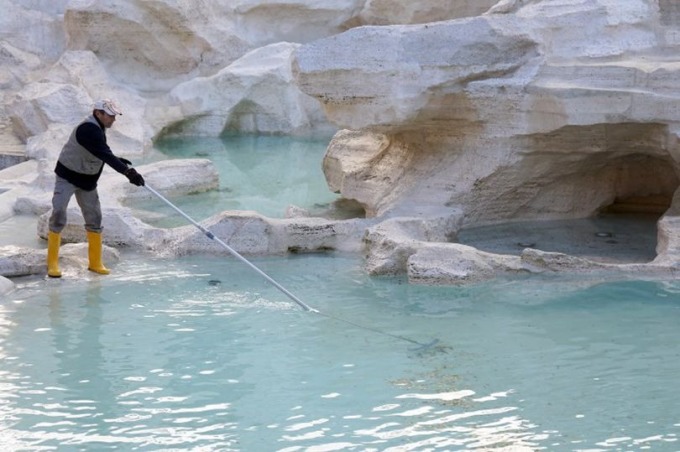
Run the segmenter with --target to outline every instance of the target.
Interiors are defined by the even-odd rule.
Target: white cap
[[[113,100],[109,99],[102,99],[95,102],[94,107],[95,110],[102,110],[111,116],[122,115],[122,113],[120,109]]]

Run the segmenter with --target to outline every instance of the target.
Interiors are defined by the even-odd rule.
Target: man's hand
[[[137,186],[144,186],[145,184],[144,178],[135,169],[131,167],[123,174],[129,179],[130,183],[131,183]]]

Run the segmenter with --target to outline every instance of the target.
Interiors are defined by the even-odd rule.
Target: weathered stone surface
[[[246,40],[257,46],[262,46],[277,42],[308,42],[344,31],[363,5],[366,0],[300,0],[296,1],[284,0],[239,0],[228,2],[234,11],[239,34]]]
[[[519,274],[589,274],[592,278],[596,275],[602,280],[609,278],[623,278],[630,274],[640,278],[644,277],[659,278],[676,278],[680,273],[680,269],[676,265],[642,264],[611,264],[596,262],[562,253],[548,252],[532,249],[525,249],[520,256],[501,255],[482,251],[462,244],[427,244],[417,247],[417,251],[408,258],[406,272],[411,283],[433,285],[462,285],[484,281],[499,277],[515,276]]]
[[[480,17],[421,25],[381,27],[362,27],[304,45],[297,51],[294,69],[301,89],[323,102],[327,116],[340,127],[350,129],[383,128],[391,132],[443,125],[448,121],[469,117],[460,107],[455,106],[456,94],[472,81],[490,78],[509,77],[538,55],[537,42],[522,34],[507,35],[497,29],[491,19]]]
[[[416,2],[407,2],[396,0],[367,0],[358,17],[353,21],[360,25],[380,25],[417,24],[478,16],[483,14],[496,4],[498,0],[423,0]]]
[[[12,277],[34,275],[46,275],[47,270],[46,261],[46,250],[8,246],[0,247],[0,275],[7,277]],[[64,244],[60,249],[60,269],[64,277],[69,277],[91,273],[88,269],[88,243]],[[102,258],[106,266],[113,265],[119,260],[119,252],[114,248],[105,245],[102,249]]]
[[[0,41],[5,42],[13,52],[20,52],[26,55],[40,56],[40,64],[48,65],[56,60],[66,47],[66,37],[63,30],[63,19],[59,16],[64,10],[67,0],[38,1],[34,2],[26,1],[19,2],[8,0],[2,0],[0,3],[3,13],[0,17]],[[14,67],[19,71],[24,68]],[[19,60],[26,61],[26,57]],[[20,62],[15,59],[14,63]]]
[[[71,85],[64,85],[49,83],[29,84],[26,89],[18,94],[16,99],[8,105],[8,109],[15,125],[15,131],[19,137],[25,140],[32,136],[45,132],[50,124],[54,122],[67,122],[76,123],[85,116],[81,113],[90,110],[93,103],[85,92]]]
[[[101,179],[98,189],[102,205],[104,231],[102,237],[105,243],[113,245],[122,245],[153,248],[153,237],[161,235],[158,231],[135,217],[130,209],[121,205],[122,201],[154,198],[154,194],[144,188],[131,185],[126,178],[109,168]],[[178,159],[158,162],[137,167],[138,171],[143,174],[148,185],[167,196],[202,192],[217,188],[219,184],[218,176],[211,161],[203,159],[182,160]],[[62,233],[62,243],[85,241],[84,219],[76,202],[73,199],[68,208],[68,222]],[[43,238],[47,237],[49,216],[51,212],[50,197],[41,197],[39,202],[33,204],[32,210],[40,212],[38,227],[38,235]],[[20,200],[25,206],[29,206],[29,200]]]
[[[398,274],[406,272],[407,260],[421,248],[433,242],[448,242],[454,239],[462,221],[461,212],[453,209],[449,209],[439,215],[429,215],[418,218],[399,217],[387,219],[368,229],[364,240],[366,245],[367,255],[365,267],[370,274]]]
[[[146,229],[144,242],[155,252],[165,256],[179,256],[193,254],[226,255],[232,254],[227,247],[240,254],[247,255],[268,255],[333,251],[352,252],[360,252],[363,245],[362,240],[367,226],[373,223],[369,220],[330,220],[319,218],[271,219],[254,212],[243,211],[225,211],[200,222],[203,231],[195,226],[185,226],[168,230]],[[211,239],[204,231],[209,231],[216,239]]]
[[[4,221],[11,217],[15,214],[15,205],[18,198],[28,195],[37,195],[43,192],[43,189],[38,182],[38,174],[39,163],[34,160],[30,160],[0,171],[0,221]]]
[[[676,194],[672,206],[660,219],[658,223],[657,257],[653,263],[675,267],[680,267],[680,202],[678,202],[679,190]]]
[[[361,208],[367,218],[340,220],[310,217],[291,207],[291,218],[276,221],[251,212],[223,212],[203,221],[240,252],[253,255],[335,249],[366,253],[367,270],[372,274],[407,273],[412,283],[459,284],[519,272],[595,272],[614,275],[674,275],[680,265],[678,188],[680,184],[680,66],[674,57],[680,48],[680,13],[670,0],[536,0],[399,2],[392,0],[332,0],[291,2],[125,1],[78,1],[3,3],[5,14],[0,21],[0,149],[6,135],[26,143],[25,153],[35,167],[35,177],[0,172],[0,216],[20,212],[42,215],[39,231],[44,236],[55,159],[72,126],[87,114],[95,97],[115,97],[125,110],[108,136],[116,154],[140,158],[158,136],[194,134],[216,136],[226,130],[298,134],[338,127],[323,164],[330,188]],[[455,243],[460,227],[515,221],[585,218],[611,208],[659,214],[657,258],[646,264],[603,264],[570,255],[527,249],[519,257],[486,253]],[[164,230],[143,224],[122,201],[151,196],[148,191],[131,186],[118,174],[106,174],[102,181],[108,243],[134,246],[165,255],[225,252],[193,226]],[[208,163],[198,162],[188,168],[196,182],[184,177],[181,166],[155,164],[139,168],[151,185],[170,196],[216,187],[216,176]],[[64,240],[82,241],[82,223],[76,208]],[[390,25],[344,29],[365,24]]]
[[[359,202],[370,216],[380,217],[422,206],[429,210],[457,207],[463,210],[465,227],[509,221],[586,218],[612,206],[652,212],[667,210],[679,185],[678,128],[680,117],[677,76],[680,67],[667,55],[679,43],[671,28],[671,6],[643,0],[614,4],[605,0],[567,1],[502,1],[481,17],[417,26],[366,27],[304,45],[297,50],[296,74],[303,90],[323,102],[327,115],[339,127],[353,130],[336,133],[323,164],[330,185],[344,196]],[[382,240],[368,243],[369,267],[375,273],[405,271],[405,257],[413,255],[412,272],[424,272],[433,254],[461,251],[447,246],[441,249],[403,237],[394,230]],[[674,217],[668,213],[659,223],[658,258],[645,269],[657,275],[672,270],[678,263]],[[508,271],[490,264],[496,257],[474,255],[471,276]],[[549,260],[551,268],[601,270],[585,260],[564,258],[568,265],[553,256]],[[432,263],[445,279],[465,278],[467,271]],[[606,267],[605,272],[634,271],[632,266]],[[429,253],[414,257],[421,247]],[[669,17],[660,21],[659,9]]]
[[[418,247],[416,252],[407,259],[407,274],[410,282],[416,284],[441,285],[459,285],[478,282],[496,277],[500,275],[516,274],[525,271],[519,258],[515,256],[500,255],[491,253],[487,253],[465,245],[453,243],[449,244],[429,245]]]
[[[118,1],[71,2],[64,15],[64,25],[69,38],[69,48],[73,50],[90,50],[100,56],[112,75],[120,81],[144,90],[168,89],[179,81],[210,74],[232,61],[249,49],[249,45],[236,35],[229,12],[218,2],[200,1],[146,2],[116,0]]]
[[[383,205],[390,205],[408,185],[403,181],[409,176],[405,173],[414,154],[409,148],[398,141],[394,142],[385,134],[356,132],[348,130],[342,130],[335,135],[330,143],[323,161],[323,170],[330,189],[335,192],[342,194],[344,198],[355,200],[363,207],[368,217],[378,216]]]
[[[178,85],[165,96],[149,103],[146,114],[155,129],[166,135],[197,135],[218,136],[228,131],[271,133],[304,134],[320,131],[328,133],[332,131],[323,114],[317,101],[301,92],[293,82],[291,64],[292,53],[300,45],[291,43],[277,43],[252,51],[212,76],[196,78]]]
[[[326,251],[361,252],[363,248],[363,239],[367,227],[377,222],[373,220],[358,219],[338,220],[332,220],[321,218],[303,218],[301,219],[278,220],[273,222],[275,229],[275,248],[283,252],[293,252],[298,253]]]
[[[110,132],[109,142],[124,155],[138,156],[150,147],[154,138],[166,132],[216,136],[228,129],[259,133],[310,133],[320,129],[332,130],[317,101],[300,92],[291,81],[290,55],[296,43],[338,33],[340,24],[349,19],[358,8],[358,2],[300,2],[296,4],[247,1],[232,3],[187,0],[150,2],[115,0],[111,2],[90,1],[46,2],[4,2],[0,43],[0,117],[9,116],[13,125],[10,130],[0,129],[0,145],[4,142],[1,135],[8,134],[30,142],[26,153],[33,158],[49,158],[45,142],[64,142],[68,130],[90,111],[94,99],[108,97],[116,99],[125,113]],[[277,27],[270,27],[271,18],[276,18]],[[208,99],[206,94],[219,94]]]

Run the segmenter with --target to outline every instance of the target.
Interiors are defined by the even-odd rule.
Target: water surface
[[[527,276],[464,287],[429,287],[409,285],[403,279],[367,277],[360,256],[322,254],[252,259],[255,264],[320,313],[306,312],[245,265],[231,257],[187,257],[165,260],[122,248],[120,261],[106,277],[66,267],[60,281],[35,277],[14,279],[18,289],[0,300],[0,444],[8,451],[190,450],[195,451],[428,451],[433,450],[680,451],[680,393],[677,381],[680,374],[680,283],[673,281],[605,281],[586,276]],[[219,192],[172,200],[198,220],[228,208],[257,210],[276,217],[291,203],[312,210],[332,201],[319,167],[326,143],[300,148],[290,139],[268,141],[251,138],[234,154],[228,140],[198,140],[165,149],[169,156],[213,158],[222,180]],[[650,253],[649,224],[592,224],[580,223],[589,241],[572,240],[574,230],[536,229],[524,238],[502,229],[465,231],[464,238],[491,249],[516,253],[518,241],[529,240],[544,250],[593,252],[592,246],[615,247],[619,259],[640,259]],[[16,217],[0,224],[0,244],[45,247],[34,235],[36,218]],[[162,227],[186,223],[170,212],[154,219]],[[616,244],[592,237],[604,227]],[[160,203],[137,207],[153,214],[164,208]],[[633,247],[617,246],[638,237]]]
[[[14,449],[45,450],[321,450],[680,450],[680,402],[677,379],[680,368],[680,286],[677,282],[645,281],[606,282],[537,278],[501,281],[464,288],[412,286],[399,279],[370,278],[363,272],[359,258],[341,255],[317,255],[253,260],[258,266],[324,315],[304,311],[247,267],[231,258],[188,257],[165,262],[126,252],[112,275],[56,280],[19,278],[19,289],[3,301],[1,327],[0,441]],[[413,342],[427,344],[436,339],[436,346],[423,349]]]
[[[220,178],[219,190],[179,197],[173,197],[172,201],[193,218],[200,220],[213,214],[227,210],[251,210],[272,218],[283,218],[289,205],[308,211],[310,215],[318,214],[328,209],[330,204],[337,199],[338,195],[330,191],[322,171],[322,160],[330,139],[326,137],[312,138],[302,138],[279,136],[236,135],[219,138],[193,138],[167,140],[156,144],[156,152],[149,159],[204,158],[212,160]],[[136,215],[148,223],[160,227],[171,227],[185,224],[182,219],[160,201],[154,199],[147,202],[136,202],[130,207],[137,208]]]

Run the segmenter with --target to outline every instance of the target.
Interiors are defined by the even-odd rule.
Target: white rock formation
[[[248,132],[279,133],[309,133],[329,126],[317,102],[300,92],[291,82],[290,55],[295,43],[339,33],[339,24],[349,19],[360,6],[359,2],[280,2],[244,1],[233,3],[188,0],[149,2],[129,0],[51,2],[22,2],[21,7],[10,0],[2,0],[3,12],[0,34],[0,116],[11,119],[13,127],[0,133],[11,133],[25,142],[50,132],[50,139],[60,140],[53,129],[62,123],[71,126],[88,112],[95,98],[114,97],[132,120],[119,122],[112,143],[127,150],[122,155],[137,155],[151,147],[153,139],[166,130],[214,136],[224,131],[218,125]],[[218,92],[219,98],[206,99],[202,95]],[[29,150],[29,156],[43,153],[44,149]],[[271,18],[276,18],[278,27],[270,26]],[[248,53],[268,44],[275,44],[253,53]]]
[[[343,31],[342,24],[350,20],[364,3],[358,0],[303,0],[295,2],[283,1],[241,0],[233,2],[198,0],[160,1],[153,2],[120,0],[108,1],[71,1],[65,9],[64,18],[69,50],[92,50],[107,68],[108,72],[123,86],[133,86],[139,90],[156,92],[167,91],[183,81],[214,75],[250,51],[269,44],[284,42],[306,42]]]
[[[571,1],[535,1],[502,1],[481,17],[411,26],[363,27],[301,46],[298,50],[295,69],[301,89],[323,102],[326,114],[339,127],[353,130],[336,134],[325,161],[331,185],[343,195],[361,203],[369,216],[393,216],[423,205],[426,210],[457,208],[463,212],[463,227],[508,221],[585,218],[613,205],[649,211],[667,210],[679,185],[678,126],[680,120],[678,66],[671,55],[677,52],[680,15],[671,3],[643,0],[622,3],[605,0]],[[378,246],[368,240],[368,266],[374,273],[410,271],[414,280],[437,280],[426,270],[428,265],[446,265],[451,271],[438,271],[443,281],[452,282],[451,274],[465,274],[463,261],[479,262],[481,258],[462,259],[459,246],[433,252],[430,241],[410,242],[406,253],[402,241],[394,241],[392,261],[406,263],[409,252],[415,256],[409,266],[383,267],[377,263],[388,260],[383,242]],[[648,269],[654,273],[675,270],[679,260],[674,238],[675,206],[660,220],[658,258]],[[493,256],[481,259],[489,269],[498,269]],[[443,261],[435,264],[434,253]]]
[[[239,131],[249,133],[269,133],[306,134],[319,131],[329,133],[333,131],[325,119],[317,101],[300,91],[293,82],[291,63],[293,52],[300,44],[277,43],[250,52],[212,76],[195,78],[174,87],[167,95],[152,101],[147,106],[146,114],[155,131],[161,131],[165,136],[180,135],[195,135],[218,136],[227,131]]]
[[[226,130],[295,134],[338,128],[323,165],[331,188],[363,208],[366,219],[336,220],[294,214],[294,218],[272,220],[251,212],[222,212],[204,221],[240,252],[261,254],[332,249],[367,253],[367,270],[372,273],[407,273],[413,283],[457,284],[520,272],[600,271],[617,275],[640,274],[673,275],[680,267],[680,197],[679,90],[680,11],[671,0],[576,0],[426,1],[417,3],[392,0],[210,1],[73,0],[52,2],[0,0],[0,146],[7,134],[25,143],[26,164],[0,175],[0,216],[24,211],[41,216],[39,234],[44,235],[55,158],[73,125],[89,112],[94,98],[115,96],[125,111],[108,137],[120,156],[141,157],[161,135],[218,135]],[[454,242],[461,228],[510,221],[585,218],[610,207],[660,213],[657,257],[652,263],[628,264],[599,263],[573,256],[528,249],[514,257],[485,252]],[[112,173],[104,180],[108,244],[137,246],[166,255],[225,252],[191,226],[165,230],[143,224],[121,200],[126,196],[151,196]],[[206,177],[197,186],[168,162],[140,167],[149,182],[169,194],[216,187],[215,171],[203,160],[186,165]],[[75,208],[65,241],[82,241],[79,214]],[[15,257],[31,268],[29,254],[14,250]]]
[[[238,253],[247,255],[260,254],[264,255],[335,250],[346,252],[361,252],[365,229],[375,224],[376,220],[355,219],[347,220],[332,220],[317,218],[270,219],[253,212],[222,212],[202,221],[201,225]],[[99,189],[104,219],[105,261],[114,264],[118,259],[117,247],[129,247],[166,257],[194,254],[229,255],[229,251],[194,225],[171,228],[158,228],[148,225],[136,218],[134,210],[122,203],[156,196],[149,191],[132,185],[119,174],[109,171],[102,176]],[[163,161],[137,167],[145,176],[147,183],[164,196],[171,197],[215,189],[219,183],[216,172],[210,161],[202,159]],[[65,276],[81,276],[87,272],[84,220],[76,203],[69,205],[67,226],[62,232],[61,266],[67,268]],[[45,273],[46,250],[6,246],[0,248],[0,276],[11,277]],[[11,202],[6,200],[16,214],[31,214],[39,216],[37,235],[47,237],[47,221],[49,217],[51,193],[40,190],[13,190],[6,192],[17,197]],[[30,177],[13,167],[0,172],[1,180],[8,176],[22,176],[29,187],[38,175],[34,172]],[[11,289],[12,285],[0,278],[0,294]],[[29,161],[24,166],[35,167],[35,161]]]
[[[8,246],[0,247],[0,273],[6,277],[24,276],[34,274],[45,274],[46,251]],[[60,249],[60,266],[64,277],[71,277],[76,275],[80,276],[88,274],[88,246],[85,242],[76,244],[65,244]],[[114,265],[119,259],[119,252],[114,248],[104,245],[102,259],[109,265]],[[0,285],[0,294],[3,289]]]
[[[364,4],[365,0],[271,0],[267,1],[257,0],[238,0],[228,2],[233,11],[239,35],[249,42],[256,46],[263,46],[278,42],[295,42],[299,43],[308,42],[344,31],[348,22],[352,22],[354,17],[358,14]]]
[[[359,25],[387,25],[428,23],[461,18],[478,16],[488,11],[490,7],[495,6],[498,0],[423,0],[416,2],[408,2],[397,0],[367,0],[362,10],[354,20]]]
[[[131,0],[91,1],[17,2],[2,0],[3,12],[0,24],[0,151],[16,153],[22,141],[26,162],[0,172],[0,220],[18,213],[40,216],[38,235],[45,236],[54,179],[53,167],[61,147],[75,124],[90,113],[95,98],[114,97],[125,111],[107,135],[109,143],[118,156],[137,160],[151,147],[156,136],[187,134],[217,136],[229,129],[243,132],[301,134],[332,130],[317,101],[300,91],[292,81],[291,57],[300,42],[338,33],[364,3],[356,1],[241,2],[175,1],[144,2]],[[167,254],[164,244],[177,242],[170,255],[202,251],[207,240],[192,227],[167,231],[150,227],[134,217],[134,212],[120,202],[151,195],[130,185],[119,175],[105,173],[99,187],[105,214],[105,240],[107,244],[136,246]],[[364,229],[359,223],[308,218],[304,227],[294,218],[272,222],[256,213],[226,213],[223,229],[240,217],[253,224],[261,219],[265,229],[273,234],[270,240],[253,239],[246,229],[233,235],[234,246],[245,253],[299,251],[334,248],[358,251]],[[167,196],[213,189],[218,185],[215,169],[202,160],[187,162],[174,161],[140,167],[148,182]],[[62,236],[65,243],[84,240],[81,214],[74,202],[69,211],[69,223]],[[28,273],[45,270],[42,265],[32,266],[35,256],[45,251],[3,250],[24,264],[17,267]],[[269,243],[264,249],[247,247],[253,241]],[[274,17],[278,26],[270,26]]]

